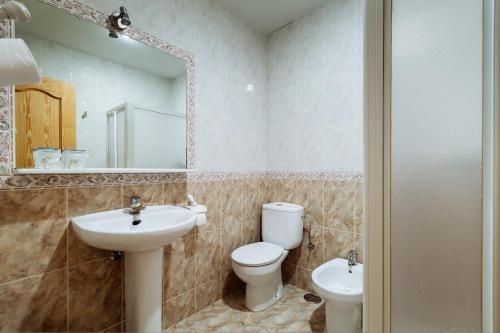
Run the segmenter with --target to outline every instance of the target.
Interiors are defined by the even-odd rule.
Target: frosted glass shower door
[[[391,330],[398,333],[481,332],[482,225],[482,0],[393,0],[392,33],[392,79],[391,238]]]

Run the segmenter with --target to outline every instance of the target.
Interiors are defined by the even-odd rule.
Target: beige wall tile
[[[362,263],[363,261],[363,247],[364,249],[363,235],[361,234],[354,234],[354,237],[355,249],[357,253],[358,257],[358,261]]]
[[[198,203],[206,206],[208,211],[207,214],[207,224],[202,226],[197,227],[198,232],[209,232],[218,231],[220,227],[221,213],[222,205],[221,197],[222,187],[221,182],[196,182],[196,191],[195,198]]]
[[[295,285],[299,288],[303,289],[307,291],[313,292],[312,285],[312,270],[308,270],[300,267],[297,267],[296,274],[296,278]]]
[[[325,262],[337,258],[346,258],[350,250],[354,248],[354,234],[350,232],[332,229],[325,229],[325,234],[324,243],[325,241],[324,260]]]
[[[261,210],[261,206],[259,197],[260,193],[259,186],[259,180],[255,179],[248,180],[243,180],[241,185],[242,187],[242,193],[241,202],[242,216],[241,221],[245,221],[256,220],[260,219]]]
[[[219,280],[220,274],[220,266],[221,253],[219,235],[219,231],[197,234],[196,247],[195,285],[198,286],[212,280]]]
[[[260,219],[257,219],[253,220],[249,220],[242,223],[242,245],[247,244],[249,244],[262,241],[261,240],[261,224]]]
[[[221,298],[220,287],[220,282],[218,278],[214,280],[210,281],[199,286],[195,290],[196,307],[196,311],[199,311],[212,304]]]
[[[187,183],[164,183],[164,194],[165,204],[180,205],[187,205]],[[194,191],[192,194],[194,195]]]
[[[325,227],[333,229],[338,229],[340,230],[354,232],[355,209],[356,193],[356,182],[325,182],[325,197],[324,201],[325,213],[324,217],[325,221]]]
[[[234,292],[242,289],[245,287],[245,283],[241,280],[238,277],[234,272],[233,270],[228,270],[230,271],[223,272],[221,276],[221,292],[222,296],[224,296]]]
[[[277,201],[293,203],[298,203],[297,181],[293,180],[285,179],[279,179],[277,180],[266,180],[264,183],[264,197],[266,203],[271,202],[277,202]]]
[[[308,229],[304,230],[302,242],[300,246],[297,250],[297,265],[309,269],[314,269],[323,263],[323,232],[324,228],[313,225],[311,231],[311,238],[312,242],[315,246],[315,248],[311,250],[308,248],[309,240],[309,234]]]
[[[66,266],[67,255],[66,250],[66,200],[65,189],[31,190],[0,191],[0,244],[0,283],[6,282],[33,275],[58,269]]]
[[[140,196],[143,204],[148,205],[156,205],[164,203],[163,184],[147,184],[143,185],[123,185],[123,203],[124,207],[128,207],[132,196]]]
[[[323,225],[323,220],[324,212],[323,214],[324,198],[324,181],[298,181],[298,204],[302,205],[304,208],[306,218],[305,223],[310,223],[320,227],[324,226]]]
[[[122,208],[122,195],[120,186],[114,186],[104,187],[90,187],[72,188],[68,189],[68,220],[74,217],[97,212]],[[72,265],[96,259],[101,257],[108,256],[110,252],[89,246],[80,241],[75,233],[74,229],[70,226],[68,229],[68,246],[69,264]]]
[[[241,224],[239,223],[232,224],[224,223],[221,230],[221,273],[232,270],[232,264],[231,253],[236,249],[242,245],[241,234]]]
[[[296,285],[296,270],[297,266],[295,264],[291,263],[285,261],[282,265],[282,278],[284,282],[292,285]]]
[[[194,289],[193,289],[170,300],[165,303],[163,307],[163,329],[167,328],[174,325],[185,318],[186,318],[195,313],[196,309],[195,298],[195,293]]]
[[[224,181],[220,183],[221,189],[220,203],[221,211],[221,222],[226,224],[230,223],[233,224],[241,222],[242,216],[242,207],[241,203],[243,194],[243,189],[242,182],[237,180],[236,181],[230,180],[232,181]]]
[[[102,332],[109,333],[119,333],[124,332],[124,323],[123,321],[121,322],[116,324],[102,331]]]
[[[122,320],[122,309],[123,303],[122,294],[122,261],[113,261],[106,258],[99,260],[81,264],[69,268],[68,287],[68,313],[69,329],[71,332],[98,331],[105,329]]]
[[[164,301],[178,296],[195,287],[195,267],[196,239],[194,235],[187,235],[164,248],[163,281],[164,292],[163,293]]]
[[[361,233],[363,232],[364,214],[363,208],[364,192],[364,188],[363,183],[359,182],[357,182],[355,186],[355,194],[354,213],[355,221],[354,219],[355,225],[355,232],[357,233]]]
[[[1,285],[0,288],[0,332],[20,332],[24,331],[37,332],[65,332],[67,328],[67,320],[66,297],[67,292],[66,277],[67,271],[65,269]]]

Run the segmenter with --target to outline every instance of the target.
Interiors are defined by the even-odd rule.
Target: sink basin
[[[79,217],[73,218],[72,223],[77,236],[84,242],[91,246],[98,248],[115,251],[136,252],[141,252],[148,251],[162,247],[172,242],[181,237],[192,229],[195,223],[196,217],[195,213],[185,208],[173,206],[148,206],[147,209],[141,212],[140,217],[142,222],[137,225],[132,225],[132,216],[123,209],[109,211],[91,214]]]
[[[194,227],[197,216],[192,210],[183,207],[165,206],[149,206],[139,214],[141,223],[133,225],[133,217],[123,209],[97,213],[73,218],[72,223],[77,236],[85,243],[94,247],[108,250],[125,252],[124,258],[125,274],[125,296],[127,327],[128,332],[161,332],[162,310],[163,246],[173,242],[187,233]]]

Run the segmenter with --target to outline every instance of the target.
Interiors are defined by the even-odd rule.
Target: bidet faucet
[[[357,254],[355,250],[350,250],[348,254],[348,263],[349,273],[352,273],[352,267],[357,265],[358,263]]]

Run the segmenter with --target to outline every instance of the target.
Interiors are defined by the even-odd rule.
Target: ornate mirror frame
[[[195,64],[194,55],[187,51],[158,38],[139,29],[132,26],[127,29],[127,35],[131,38],[146,45],[158,49],[166,54],[185,60],[187,73],[186,102],[186,149],[187,169],[195,169]],[[11,176],[15,173],[14,160],[15,153],[14,134],[15,128],[14,113],[15,111],[13,87],[0,87],[0,176]],[[79,18],[106,28],[107,26],[107,15],[101,12],[82,4],[75,0],[38,0],[38,1],[70,13]],[[14,22],[8,20],[4,20],[0,22],[0,38],[13,38],[15,34]],[[128,173],[122,169],[116,171],[109,169],[110,173]],[[7,2],[6,0],[0,0],[0,4]],[[158,169],[154,172],[158,173]]]

